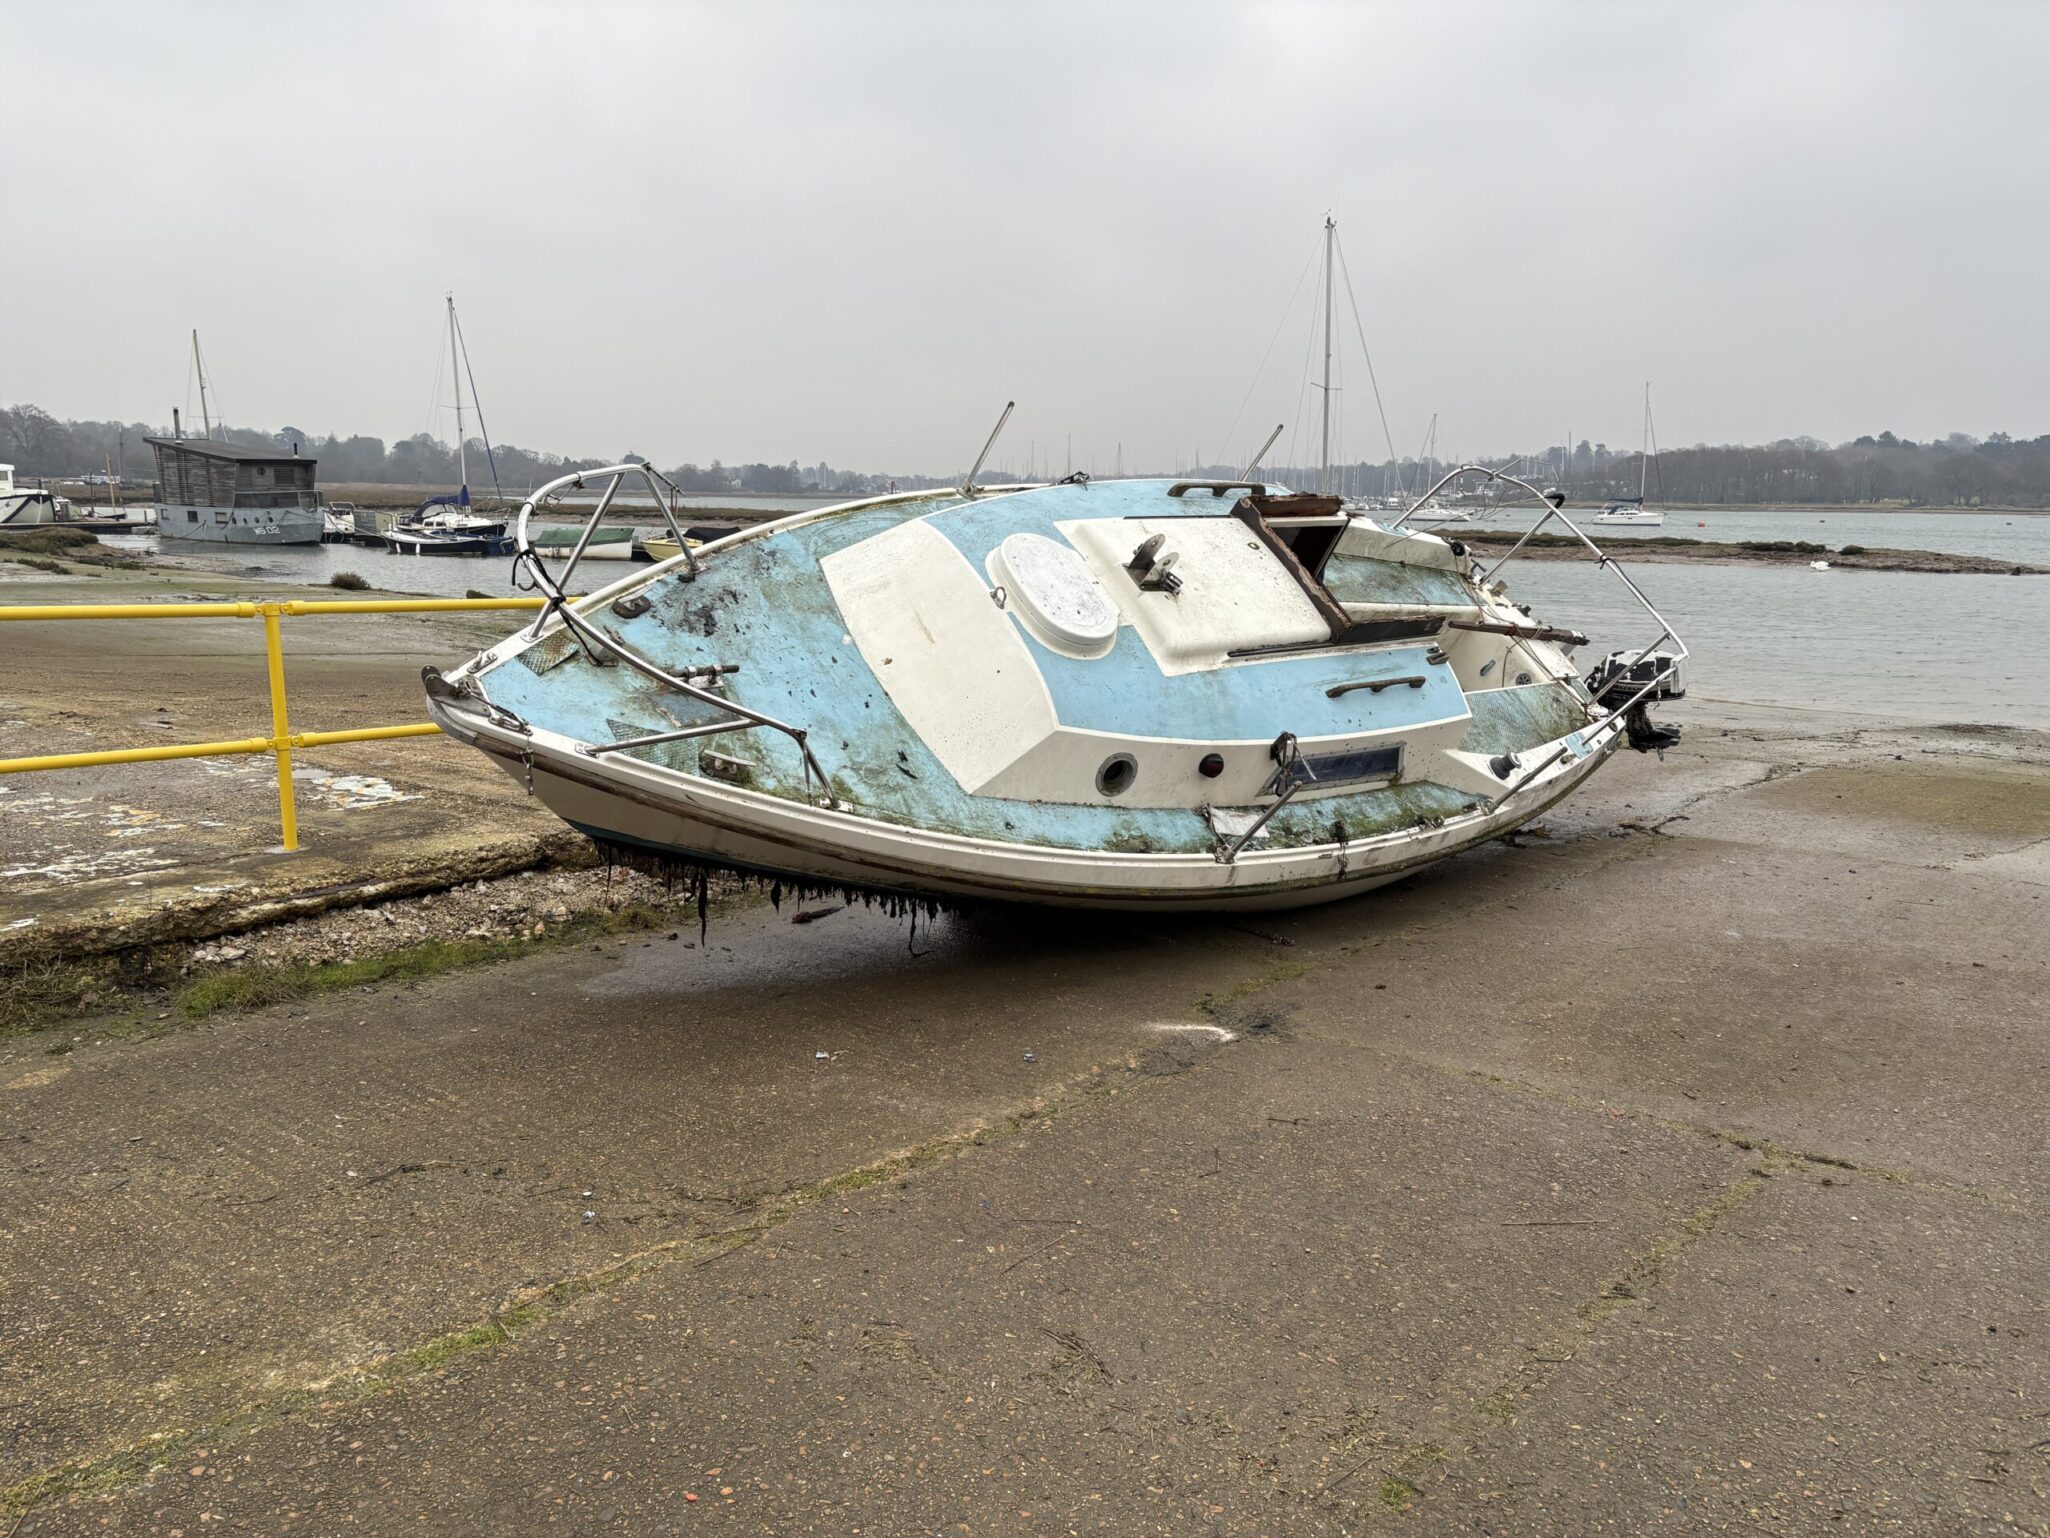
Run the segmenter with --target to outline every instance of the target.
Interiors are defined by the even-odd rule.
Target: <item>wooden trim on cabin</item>
[[[1445,627],[1445,617],[1433,615],[1387,620],[1359,621],[1349,616],[1321,580],[1266,521],[1283,504],[1288,510],[1280,516],[1327,516],[1338,509],[1339,498],[1307,494],[1285,497],[1246,497],[1233,507],[1233,516],[1244,522],[1287,569],[1330,629],[1330,642],[1360,644],[1435,636]]]

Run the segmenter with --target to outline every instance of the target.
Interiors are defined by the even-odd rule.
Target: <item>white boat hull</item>
[[[756,870],[772,881],[874,889],[943,901],[984,900],[1116,910],[1273,910],[1313,905],[1362,893],[1512,830],[1570,793],[1615,749],[1615,733],[1585,755],[1570,755],[1498,805],[1376,838],[1285,849],[1246,848],[1229,864],[1210,854],[1131,854],[1000,842],[913,828],[766,795],[614,755],[597,758],[547,731],[514,732],[430,696],[428,710],[446,733],[481,749],[561,818],[591,836],[680,861]]]
[[[0,496],[0,524],[12,527],[35,526],[65,522],[69,506],[65,500],[45,491],[17,491]]]

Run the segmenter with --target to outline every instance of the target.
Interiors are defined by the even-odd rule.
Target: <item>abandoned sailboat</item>
[[[796,885],[856,887],[939,901],[973,897],[1126,909],[1283,908],[1360,892],[1516,827],[1580,785],[1622,741],[1661,747],[1677,736],[1644,714],[1656,681],[1594,700],[1569,656],[1584,637],[1532,620],[1458,543],[1341,513],[1339,500],[1256,482],[1094,482],[904,493],[799,514],[695,549],[683,543],[674,485],[637,463],[564,477],[521,509],[518,560],[551,603],[534,623],[447,675],[427,669],[428,708],[444,731],[481,749],[574,826],[633,859],[750,871]],[[575,601],[565,599],[577,562],[553,572],[530,550],[535,506],[593,481],[604,484],[593,527],[628,476],[643,479],[665,513],[680,554]],[[1677,662],[1686,652],[1646,601],[1663,645]],[[1537,527],[1565,520],[1552,493]]]

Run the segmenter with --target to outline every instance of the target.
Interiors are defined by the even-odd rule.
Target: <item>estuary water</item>
[[[1853,711],[1921,720],[2050,726],[2050,577],[1974,576],[1642,561],[1629,564],[1632,575],[1688,643],[1690,692],[1714,698]],[[1633,540],[1659,534],[1721,540],[1798,539],[1974,554],[2050,567],[2050,517],[1996,513],[1830,513],[1748,510],[1670,513],[1663,530],[1589,530],[1626,562]],[[223,552],[145,537],[108,537],[108,543],[147,550],[169,565],[323,588],[335,572],[353,571],[381,591],[441,596],[511,593],[510,558],[422,558],[342,545]],[[1587,666],[1609,650],[1645,644],[1658,632],[1620,583],[1588,562],[1518,561],[1507,570],[1512,594],[1545,621],[1581,629],[1594,643],[1579,655]],[[587,591],[627,573],[623,562],[580,567],[578,586]],[[1528,526],[1525,516],[1501,514],[1474,529]]]
[[[1870,713],[1927,721],[2011,724],[2050,728],[2050,578],[1878,572],[1774,566],[1639,562],[1629,572],[1688,645],[1687,683],[1690,693],[1722,699]],[[1588,563],[1533,561],[1508,568],[1511,596],[1532,606],[1539,619],[1580,629],[1593,643],[1577,655],[1587,665],[1612,650],[1648,644],[1660,629],[1613,576]]]
[[[2050,567],[2050,514],[2011,512],[1844,511],[1805,509],[1734,509],[1668,510],[1663,527],[1596,526],[1592,521],[1599,508],[1569,508],[1566,513],[1600,544],[1666,537],[1725,542],[1796,540],[1824,544],[1835,550],[1846,544],[1985,556]],[[1506,509],[1464,527],[1477,535],[1492,531],[1527,529],[1536,522],[1535,509]],[[1449,526],[1437,531],[1456,538],[1459,530]]]

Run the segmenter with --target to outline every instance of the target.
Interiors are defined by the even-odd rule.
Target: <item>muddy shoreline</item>
[[[1619,559],[1655,563],[1695,562],[1707,564],[1805,566],[1825,560],[1832,569],[1904,572],[1929,574],[2050,575],[2049,568],[1976,555],[1863,546],[1830,547],[1819,542],[1789,541],[1717,542],[1671,536],[1602,540],[1597,530],[1596,543]],[[1518,551],[1518,560],[1586,560],[1586,547],[1570,536],[1536,535]],[[1516,536],[1435,530],[1448,539],[1454,539],[1485,560],[1499,559],[1516,546]]]

